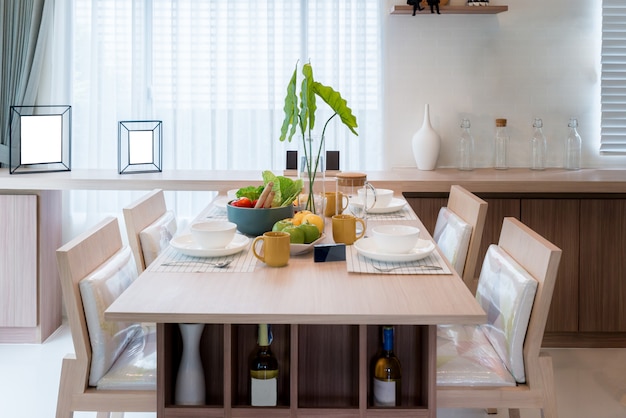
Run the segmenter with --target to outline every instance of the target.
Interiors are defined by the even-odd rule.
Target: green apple
[[[303,230],[296,226],[291,225],[293,226],[288,226],[283,229],[282,232],[285,232],[290,234],[290,242],[294,244],[303,244],[305,241],[305,235]]]
[[[301,229],[304,233],[305,238],[304,239],[304,243],[307,244],[311,243],[316,240],[320,237],[320,233],[318,227],[315,225],[307,223],[304,223],[297,227],[297,228]]]
[[[290,219],[285,219],[277,221],[273,226],[272,229],[273,232],[282,231],[287,227],[292,226],[294,226]]]

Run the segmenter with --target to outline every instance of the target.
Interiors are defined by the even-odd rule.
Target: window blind
[[[603,0],[601,66],[602,64],[601,83],[601,143],[600,152],[605,153],[626,153],[626,3],[622,0]]]

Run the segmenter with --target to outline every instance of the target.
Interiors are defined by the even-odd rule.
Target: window
[[[626,4],[621,0],[603,0],[602,47],[601,103],[602,109],[601,132],[601,146],[600,151],[604,153],[626,153]]]
[[[150,1],[102,0],[97,1],[75,0],[73,89],[75,146],[74,159],[76,168],[107,168],[116,166],[116,124],[120,120],[163,120],[163,169],[266,169],[281,170],[285,168],[285,150],[297,148],[296,138],[290,145],[279,142],[286,86],[297,63],[311,62],[317,80],[340,91],[358,118],[358,139],[336,119],[326,137],[326,148],[340,151],[342,169],[374,170],[382,168],[381,53],[381,2],[377,0],[339,2],[279,0],[274,1],[242,0],[233,1],[155,0]],[[319,121],[331,115],[320,100]]]

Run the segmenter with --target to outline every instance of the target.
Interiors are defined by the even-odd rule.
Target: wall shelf
[[[495,14],[508,11],[508,6],[440,6],[440,10],[441,14]],[[409,5],[394,5],[389,14],[405,14],[412,15],[413,11],[413,6]],[[418,14],[431,14],[430,8],[427,6],[423,10],[415,12]]]

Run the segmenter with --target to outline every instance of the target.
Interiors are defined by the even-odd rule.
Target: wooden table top
[[[482,323],[486,321],[486,316],[457,273],[442,275],[392,275],[348,273],[345,261],[315,263],[311,253],[291,257],[288,266],[280,268],[268,267],[259,261],[252,272],[168,273],[146,270],[106,311],[106,320],[125,320],[164,323],[207,323],[232,324],[255,323],[314,324],[407,324]],[[419,220],[410,222],[421,227],[421,237],[432,239]],[[326,242],[333,243],[327,219]],[[368,230],[377,222],[369,220]],[[162,262],[163,253],[154,263]]]

